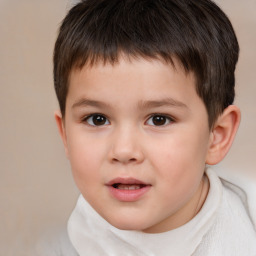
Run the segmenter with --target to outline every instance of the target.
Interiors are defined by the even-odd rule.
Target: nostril
[[[117,158],[113,158],[112,161],[115,162],[120,162]]]
[[[115,162],[119,162],[128,163],[135,162],[138,160],[136,158],[124,159],[113,158],[112,161]]]

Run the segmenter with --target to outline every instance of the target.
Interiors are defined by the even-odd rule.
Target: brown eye
[[[86,121],[89,125],[94,126],[99,126],[108,125],[109,123],[108,119],[104,116],[99,114],[94,114],[92,115],[87,118],[86,117]]]
[[[170,123],[172,120],[171,118],[163,115],[155,115],[151,117],[147,120],[147,124],[149,125],[156,126],[164,126]]]

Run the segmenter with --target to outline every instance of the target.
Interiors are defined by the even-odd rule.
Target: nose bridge
[[[142,146],[140,142],[140,133],[139,128],[137,128],[129,124],[123,124],[122,126],[116,127],[112,139],[112,146],[110,154],[111,161],[125,163],[138,162],[142,162],[143,158]]]

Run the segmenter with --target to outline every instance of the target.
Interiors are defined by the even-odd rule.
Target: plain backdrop
[[[64,226],[76,202],[78,193],[72,178],[68,161],[66,160],[61,141],[59,137],[53,116],[54,110],[58,108],[53,87],[52,70],[52,52],[59,25],[64,16],[73,3],[67,0],[0,0],[0,255],[10,256],[19,255],[30,255],[30,249],[36,240],[47,230]],[[256,179],[256,84],[256,0],[218,0],[217,2],[229,16],[237,33],[241,49],[241,53],[236,73],[237,90],[236,104],[242,109],[242,122],[235,143],[222,165],[233,172],[242,172],[252,179]]]

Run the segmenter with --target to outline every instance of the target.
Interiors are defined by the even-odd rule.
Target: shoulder
[[[208,255],[239,256],[243,255],[254,256],[256,255],[256,236],[255,225],[254,225],[248,202],[248,195],[245,190],[226,177],[222,178],[215,176],[221,182],[222,190],[221,200],[215,216],[215,220],[212,226],[203,239],[195,255]]]
[[[60,230],[62,231],[47,232],[47,234],[44,234],[37,243],[35,247],[35,255],[38,256],[78,256],[77,252],[75,250],[72,245],[70,241],[67,233],[66,230]]]
[[[249,218],[250,218],[253,225],[256,230],[256,179],[252,179],[247,175],[241,172],[235,171],[234,172],[219,168],[216,171],[223,185],[224,189],[224,191],[227,195],[227,197],[233,198],[237,198],[237,201],[240,201],[246,211]]]

